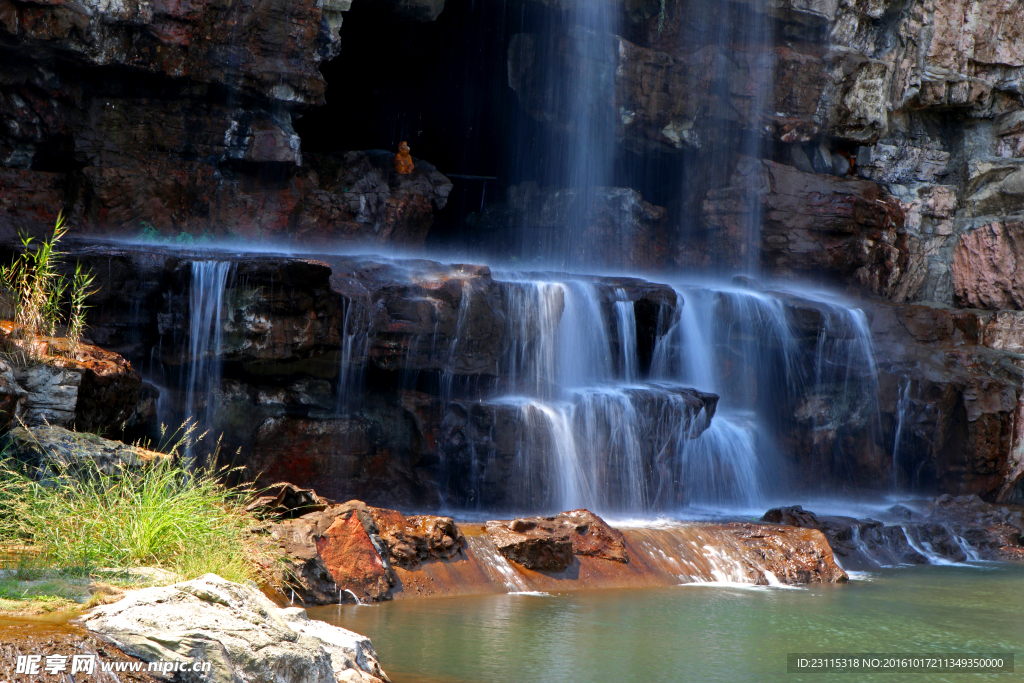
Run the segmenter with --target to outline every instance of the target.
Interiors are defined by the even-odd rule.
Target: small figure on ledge
[[[411,174],[415,167],[410,152],[410,148],[406,141],[402,141],[399,147],[399,151],[394,160],[396,170],[399,174],[406,175]]]

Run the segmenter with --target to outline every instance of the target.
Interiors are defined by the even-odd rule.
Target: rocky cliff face
[[[512,136],[498,115],[476,121],[506,147],[491,159],[506,197],[484,187],[466,234],[510,233],[552,248],[569,222],[582,223],[575,256],[583,263],[619,268],[742,268],[756,262],[764,274],[838,286],[870,302],[870,324],[879,346],[880,437],[866,438],[869,410],[848,405],[835,387],[803,390],[776,407],[782,423],[811,425],[791,440],[809,473],[822,452],[853,452],[857,471],[877,481],[887,462],[897,461],[897,476],[958,493],[1021,499],[1021,367],[1018,313],[1024,309],[1024,286],[1016,271],[1024,249],[1024,7],[1013,0],[732,0],[621,0],[613,31],[571,24],[583,0],[519,0],[521,21],[485,27],[503,66],[500,81],[478,89],[483,100],[500,91],[529,124]],[[10,243],[17,231],[44,232],[63,206],[80,234],[191,238],[228,235],[244,240],[422,245],[454,186],[424,160],[409,176],[396,174],[386,151],[326,153],[315,136],[298,137],[297,117],[325,104],[327,83],[319,67],[339,54],[349,1],[83,5],[0,0],[0,240]],[[194,265],[217,257],[108,250],[79,252],[105,278],[93,312],[92,340],[129,358],[180,405],[232,426],[232,447],[254,454],[253,464],[341,497],[386,491],[389,505],[419,505],[444,492],[463,502],[496,499],[517,448],[519,413],[507,404],[478,401],[493,388],[518,381],[502,367],[514,322],[507,307],[516,290],[483,267],[345,259],[332,261],[236,259],[214,335],[191,353]],[[582,113],[613,138],[615,177],[595,188],[552,186],[519,143],[571,136]],[[670,288],[626,283],[648,362],[661,313],[676,305]],[[392,0],[381,5],[380,21],[432,31],[460,9],[436,0]],[[825,324],[805,303],[793,303],[795,325],[809,349]],[[581,103],[551,85],[585,73],[597,84]],[[209,395],[186,376],[198,361],[206,375],[223,369],[226,379]],[[600,304],[608,315],[620,284],[606,279]],[[403,117],[439,103],[401,100]],[[436,126],[449,145],[471,133]],[[471,471],[475,482],[448,491],[435,477],[464,482]],[[372,388],[356,406],[353,381]],[[479,473],[481,451],[499,465]],[[327,482],[350,481],[355,489],[333,491]],[[552,45],[544,26],[560,31]]]
[[[340,26],[352,0],[321,2],[135,2],[108,4],[35,4],[9,0],[0,9],[0,117],[0,238],[10,243],[19,231],[45,233],[62,207],[78,231],[123,236],[233,236],[237,238],[311,241],[358,239],[381,243],[422,244],[436,208],[443,208],[452,184],[423,161],[411,177],[396,176],[388,154],[306,155],[292,125],[302,107],[323,104],[327,84],[317,67],[338,54]],[[443,3],[395,2],[395,13],[423,19],[435,18]]]
[[[994,271],[1018,255],[1014,244],[1022,203],[1018,173],[1024,116],[1021,81],[1024,70],[1024,10],[1013,1],[917,0],[910,2],[747,2],[720,3],[624,1],[619,36],[580,30],[570,33],[556,54],[564,74],[602,63],[604,90],[595,89],[588,107],[615,119],[616,134],[626,147],[651,153],[696,150],[708,157],[737,150],[727,133],[760,137],[764,156],[775,163],[765,174],[737,156],[721,164],[720,177],[702,180],[693,207],[702,207],[705,242],[677,244],[677,261],[688,266],[716,258],[728,264],[744,265],[743,246],[736,247],[736,217],[760,211],[766,218],[760,242],[764,270],[786,277],[809,273],[898,301],[919,300],[991,308],[1007,298],[991,292]],[[523,33],[512,40],[509,50],[509,81],[524,108],[538,120],[569,128],[574,110],[547,87],[537,35]],[[855,194],[869,202],[850,203]]]

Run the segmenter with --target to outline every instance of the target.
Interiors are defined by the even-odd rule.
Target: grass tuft
[[[233,581],[257,580],[266,557],[249,530],[259,522],[243,508],[253,498],[251,489],[226,487],[221,480],[229,473],[223,470],[200,470],[191,472],[168,458],[137,471],[106,475],[97,469],[86,476],[62,477],[60,486],[36,481],[12,462],[0,466],[0,548],[8,548],[8,566],[27,578],[33,571],[85,576],[100,568],[158,567],[173,572],[183,581],[211,572]]]

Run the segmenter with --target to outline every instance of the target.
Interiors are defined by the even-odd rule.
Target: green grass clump
[[[12,337],[23,340],[28,343],[9,350],[15,359],[26,364],[48,354],[50,350],[37,343],[37,337],[55,337],[62,328],[69,342],[69,353],[74,356],[85,328],[86,299],[96,291],[91,288],[95,277],[78,263],[70,281],[58,271],[64,255],[58,248],[58,243],[68,230],[62,213],[57,219],[53,234],[47,239],[37,241],[26,235],[21,236],[22,251],[9,265],[0,265],[0,314],[14,322]]]
[[[122,568],[152,566],[168,570],[185,580],[211,572],[235,582],[258,578],[262,552],[249,531],[258,521],[243,509],[253,496],[248,488],[230,488],[222,483],[224,471],[202,470],[191,472],[169,459],[149,465],[141,470],[108,475],[97,470],[60,478],[60,484],[36,481],[11,463],[0,466],[0,549],[7,548],[8,566],[17,564],[45,571],[86,574],[104,567]]]

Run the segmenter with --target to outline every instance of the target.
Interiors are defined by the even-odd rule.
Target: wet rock
[[[624,563],[629,562],[622,534],[605,523],[601,518],[586,510],[581,509],[562,513],[554,517],[519,518],[509,522],[492,521],[487,523],[486,532],[498,551],[507,559],[530,569],[555,572],[563,571],[573,563],[573,554]]]
[[[573,529],[562,524],[553,517],[543,518],[516,519],[509,523],[493,521],[486,524],[486,532],[499,552],[507,559],[529,569],[544,571],[559,572],[568,568],[573,561]]]
[[[44,425],[30,428],[21,426],[11,429],[3,438],[7,454],[30,468],[38,479],[46,480],[66,474],[81,476],[89,476],[98,472],[110,477],[125,472],[138,471],[149,465],[167,458],[166,454],[102,438],[93,433],[73,431],[61,427]]]
[[[275,571],[275,581],[286,594],[292,593],[306,604],[335,604],[349,600],[348,590],[357,600],[370,602],[390,599],[394,577],[385,559],[387,551],[379,536],[370,509],[358,500],[271,524],[266,529],[275,545],[284,553],[285,565]]]
[[[208,678],[222,683],[238,680],[248,683],[299,682],[335,683],[340,680],[376,683],[387,680],[369,640],[362,636],[324,623],[310,621],[302,609],[279,609],[255,588],[229,582],[215,575],[208,574],[198,579],[169,586],[131,591],[119,602],[95,608],[83,618],[84,627],[110,641],[126,652],[144,661],[203,660],[213,664]]]
[[[413,568],[423,562],[434,560],[449,560],[459,556],[466,544],[465,537],[452,518],[427,515],[406,516],[398,511],[372,507],[370,510],[382,541],[387,548],[390,564],[406,568]]]
[[[775,528],[755,524],[737,523],[726,526],[756,557],[755,563],[762,572],[771,572],[777,580],[787,584],[838,583],[847,581],[847,575],[835,562],[832,550],[824,535],[816,530],[789,527]]]
[[[533,182],[509,187],[506,203],[491,205],[483,213],[471,216],[469,220],[476,229],[505,236],[522,243],[528,252],[540,244],[544,248],[562,248],[568,245],[554,243],[572,233],[574,251],[573,258],[584,264],[623,268],[657,269],[665,265],[669,252],[669,237],[666,223],[667,209],[649,203],[636,191],[628,188],[600,187],[589,190],[540,188]]]
[[[897,519],[908,521],[913,519],[914,515],[913,511],[902,505],[897,504],[891,507],[886,510],[887,514]]]
[[[925,564],[929,560],[912,548],[903,529],[898,526],[888,526],[873,520],[859,520],[847,517],[819,516],[797,506],[770,510],[762,517],[762,521],[785,524],[810,529],[815,529],[823,533],[836,557],[842,562],[844,569],[861,570],[882,565],[909,564]]]
[[[629,558],[625,548],[622,533],[610,526],[600,517],[585,509],[580,509],[562,513],[556,517],[574,526],[573,547],[573,554],[625,563],[629,563]]]
[[[761,521],[804,528],[817,528],[819,523],[817,518],[814,513],[803,509],[802,506],[791,506],[793,507],[774,508],[765,513],[762,517]]]
[[[346,518],[336,518],[323,534],[315,538],[318,555],[341,591],[355,591],[357,598],[361,592],[365,599],[378,600],[384,598],[390,591],[389,573],[377,550],[357,516],[353,515]]]
[[[979,558],[993,560],[1024,561],[1024,514],[1019,506],[996,505],[984,502],[976,495],[952,496],[945,494],[931,501],[922,509],[912,510],[904,505],[896,505],[887,510],[888,523],[869,519],[865,520],[847,517],[814,515],[797,507],[770,510],[763,519],[772,522],[781,517],[789,524],[823,531],[840,562],[848,569],[862,569],[900,564],[926,564],[936,560],[958,562]]]
[[[901,485],[928,488],[957,495],[976,493],[992,501],[1019,502],[1019,486],[1022,475],[1017,454],[1020,437],[1014,427],[1020,413],[1020,383],[1024,373],[1016,364],[1015,354],[1019,352],[1019,312],[1009,311],[958,310],[936,305],[879,305],[871,305],[871,327],[880,370],[879,407],[895,443],[897,427],[900,433],[895,472]]]
[[[710,192],[704,203],[704,219],[713,233],[709,247],[718,250],[737,265],[747,256],[742,250],[747,229],[753,211],[761,212],[762,263],[777,276],[793,277],[802,275],[827,276],[839,282],[856,282],[868,291],[884,295],[893,291],[903,274],[908,255],[900,249],[899,234],[904,218],[899,203],[888,197],[880,186],[863,180],[846,180],[802,172],[784,165],[743,158],[730,188]]]
[[[985,558],[1024,562],[1024,510],[1018,505],[1002,505],[987,503],[976,495],[952,496],[947,494],[936,498],[928,507],[927,514],[961,537]]]

